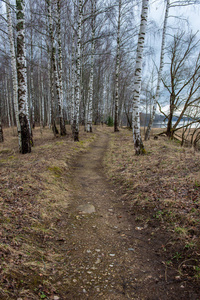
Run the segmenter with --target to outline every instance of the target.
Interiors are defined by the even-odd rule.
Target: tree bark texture
[[[74,34],[73,32],[72,43],[72,59],[71,76],[71,117],[70,121],[72,130],[72,135],[74,131],[73,127],[74,119],[75,103],[75,45],[74,38]]]
[[[118,129],[119,123],[119,74],[120,56],[120,36],[121,18],[121,0],[119,0],[119,4],[118,9],[119,9],[118,14],[118,22],[117,39],[117,45],[116,62],[115,80],[115,111],[114,128],[114,132],[115,132],[119,131],[119,127]]]
[[[81,65],[80,61],[81,57],[81,44],[82,26],[82,0],[79,0],[79,7],[78,26],[77,47],[77,55],[76,59],[77,63],[76,70],[76,77],[75,98],[76,103],[75,104],[74,124],[74,141],[79,141],[79,110],[80,106],[81,88]]]
[[[157,84],[156,93],[154,100],[153,107],[153,111],[150,119],[149,122],[146,133],[145,134],[145,140],[148,140],[149,138],[153,122],[155,118],[157,103],[158,100],[160,95],[160,86],[161,82],[162,74],[164,63],[164,52],[166,35],[167,23],[169,11],[170,5],[170,0],[167,0],[165,14],[163,29],[162,36],[162,40],[160,58],[160,64],[158,74]]]
[[[61,136],[65,136],[66,134],[66,130],[65,123],[63,115],[63,79],[62,77],[63,73],[62,54],[62,50],[61,31],[61,20],[60,9],[61,11],[60,4],[61,0],[57,0],[57,7],[58,19],[57,23],[58,35],[58,47],[59,63],[58,61],[59,69],[58,73],[59,79],[59,91],[60,91],[58,99],[59,99],[58,104],[59,111],[60,127],[60,134]]]
[[[3,130],[2,125],[0,120],[0,142],[1,144],[4,140],[3,134]]]
[[[144,154],[145,152],[144,146],[142,140],[140,132],[140,107],[139,109],[140,101],[141,82],[142,76],[142,69],[143,53],[145,38],[147,24],[148,10],[148,5],[149,1],[147,0],[143,0],[142,3],[142,11],[141,16],[140,29],[138,39],[137,52],[136,56],[135,77],[134,82],[133,103],[133,115],[132,119],[133,125],[133,138],[135,149],[135,154],[137,155]]]
[[[28,102],[27,95],[28,97],[27,88],[27,75],[26,60],[25,37],[25,20],[24,22],[25,5],[24,0],[16,0],[17,25],[17,66],[18,88],[18,95],[19,115],[19,119],[21,130],[21,139],[20,152],[23,154],[31,152],[31,138],[29,124],[30,124],[28,114]]]
[[[95,25],[96,27],[95,20],[96,3],[95,1],[97,0],[92,0],[92,40],[91,59],[91,65],[89,83],[89,100],[88,104],[87,123],[87,132],[92,132],[92,126],[93,108],[93,97],[94,91],[93,91],[94,73],[94,63],[95,45]]]
[[[17,73],[16,56],[14,42],[14,38],[12,24],[11,11],[10,6],[10,2],[11,1],[7,0],[6,5],[7,18],[8,30],[8,34],[10,46],[11,66],[12,75],[13,89],[13,96],[14,106],[15,116],[18,133],[18,138],[19,148],[21,148],[21,131],[19,119],[18,97],[18,84]]]

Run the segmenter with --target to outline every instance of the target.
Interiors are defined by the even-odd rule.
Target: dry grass
[[[53,274],[53,270],[56,263],[62,260],[64,254],[54,250],[55,240],[60,239],[59,222],[63,214],[67,214],[70,200],[70,166],[74,158],[80,153],[87,150],[90,144],[95,137],[94,134],[86,134],[81,127],[80,139],[80,143],[74,143],[70,136],[61,138],[54,138],[51,130],[45,128],[41,134],[37,127],[34,131],[34,146],[30,154],[22,155],[18,153],[18,142],[16,133],[9,129],[4,129],[4,135],[5,141],[0,146],[0,221],[1,225],[0,234],[0,257],[1,261],[0,276],[0,299],[15,299],[22,297],[25,299],[41,299],[46,295],[50,295],[56,292],[56,286],[52,287],[52,282],[49,281],[49,274]],[[67,131],[70,132],[69,126]]]
[[[197,266],[197,272],[193,272],[195,276],[200,277],[200,265],[198,257],[200,254],[200,159],[200,153],[191,148],[182,148],[179,142],[169,140],[165,137],[159,137],[157,141],[152,138],[144,144],[148,155],[140,156],[135,156],[132,138],[132,132],[124,128],[117,134],[112,133],[112,137],[110,143],[109,148],[104,161],[108,176],[117,184],[119,185],[124,194],[123,198],[127,206],[131,209],[136,221],[140,223],[143,228],[157,222],[162,225],[157,227],[171,232],[174,240],[173,246],[183,252],[182,257],[193,257]],[[154,129],[153,135],[160,131]],[[163,248],[166,250],[167,245]]]
[[[63,262],[66,252],[64,241],[67,233],[62,231],[62,227],[66,226],[68,210],[72,192],[70,182],[73,170],[72,165],[77,156],[88,149],[91,143],[96,138],[95,134],[86,134],[81,127],[80,143],[74,143],[70,136],[61,138],[54,138],[52,132],[48,129],[44,129],[42,135],[37,127],[34,131],[34,146],[31,153],[26,155],[19,154],[17,136],[9,129],[4,130],[5,142],[0,145],[0,257],[1,261],[0,274],[0,299],[42,299],[56,294],[60,287],[59,282],[67,268]],[[119,188],[124,192],[123,199],[130,208],[138,224],[150,226],[153,221],[161,222],[163,230],[171,231],[187,257],[197,259],[200,252],[199,230],[200,218],[199,208],[200,202],[199,192],[200,188],[200,153],[190,149],[181,148],[179,144],[160,136],[158,140],[151,139],[145,145],[148,154],[137,158],[134,154],[131,131],[123,130],[116,134],[110,132],[114,129],[104,128],[111,137],[109,148],[105,158],[106,169],[108,176],[117,183]],[[193,271],[195,276],[200,276],[200,267],[197,262]],[[180,271],[187,265],[184,263],[180,265]],[[175,251],[174,260],[177,260],[178,255]]]

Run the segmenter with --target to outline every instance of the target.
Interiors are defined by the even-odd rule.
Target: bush
[[[107,121],[107,125],[110,127],[114,126],[113,118],[110,116],[109,116]]]

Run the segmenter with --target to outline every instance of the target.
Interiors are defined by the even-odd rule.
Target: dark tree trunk
[[[79,131],[78,131],[76,126],[74,126],[74,140],[75,142],[79,142]]]
[[[53,131],[55,138],[58,133],[59,135],[59,132],[56,126],[55,120],[53,120],[52,123],[53,123],[52,127],[52,131]]]
[[[3,129],[1,123],[0,124],[0,142],[3,142],[4,140],[3,133]]]
[[[115,109],[115,115],[114,128],[114,132],[119,132],[118,123],[118,105]]]
[[[29,125],[28,121],[27,116],[21,113],[19,116],[19,119],[21,127],[21,143],[22,141],[21,149],[21,153],[23,154],[30,153],[31,151],[31,138],[30,134]]]
[[[60,118],[60,135],[62,136],[66,136],[66,129],[65,125],[64,120],[61,116]]]
[[[170,112],[170,114],[168,120],[167,129],[166,134],[169,138],[173,138],[173,132],[174,134],[172,127],[172,123],[173,113]]]

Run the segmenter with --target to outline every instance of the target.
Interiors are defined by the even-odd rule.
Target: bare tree
[[[140,29],[138,38],[137,53],[136,57],[135,74],[134,83],[133,104],[133,115],[132,119],[133,125],[132,124],[133,132],[133,138],[135,150],[135,154],[137,155],[144,154],[145,152],[144,146],[142,140],[140,132],[140,113],[139,109],[140,101],[141,81],[142,77],[142,70],[143,52],[145,39],[147,23],[148,11],[148,7],[149,1],[147,0],[143,0],[142,3],[142,11],[141,16]]]
[[[62,49],[61,30],[61,13],[60,0],[57,0],[57,11],[58,19],[57,23],[58,35],[58,45],[59,63],[59,91],[58,95],[59,103],[58,101],[59,110],[60,128],[60,132],[61,136],[65,136],[66,134],[66,129],[64,120],[63,115],[63,66],[62,59],[63,61],[62,53]]]
[[[92,132],[92,126],[93,108],[93,91],[94,73],[94,63],[95,45],[95,36],[96,26],[95,22],[96,18],[96,0],[91,0],[91,12],[92,18],[91,22],[92,34],[91,56],[91,60],[90,75],[89,82],[88,101],[88,105],[87,124],[87,132]]]
[[[156,90],[156,94],[154,98],[153,109],[149,122],[148,127],[145,134],[145,140],[148,140],[149,138],[153,122],[155,118],[157,103],[159,99],[160,93],[160,88],[162,76],[163,69],[164,63],[164,53],[165,45],[166,33],[168,17],[170,5],[170,0],[167,0],[165,12],[164,22],[163,26],[162,39],[160,57],[160,64],[158,72],[157,85]]]
[[[115,112],[114,127],[114,131],[116,132],[120,130],[118,128],[119,124],[119,116],[118,112],[119,106],[119,74],[120,56],[120,40],[121,42],[120,36],[121,18],[121,0],[119,0],[118,7],[118,18],[117,35],[117,45],[116,58],[116,62],[115,79]]]
[[[12,74],[13,94],[14,105],[15,115],[16,122],[17,126],[19,141],[19,146],[21,149],[21,131],[19,119],[18,99],[18,90],[17,73],[16,60],[16,56],[14,42],[13,27],[11,15],[10,1],[8,0],[7,0],[6,4],[7,18],[8,30],[8,34],[10,46],[11,66]]]
[[[31,144],[30,125],[28,113],[27,82],[27,76],[26,59],[25,36],[25,5],[24,0],[16,0],[17,26],[17,66],[18,88],[18,94],[19,114],[19,118],[21,129],[20,136],[21,140],[20,147],[20,152],[23,154],[31,152]]]
[[[76,78],[75,97],[75,109],[73,126],[74,130],[74,141],[79,141],[79,111],[80,107],[81,87],[81,61],[80,63],[81,57],[81,46],[82,26],[82,19],[83,9],[82,0],[79,0],[78,5],[78,13],[79,11],[78,20],[78,24],[77,43],[77,48],[76,65],[77,63],[76,70]]]
[[[184,117],[188,117],[188,109],[193,106],[199,103],[200,97],[199,93],[200,83],[200,54],[195,55],[197,49],[199,45],[199,41],[196,40],[196,35],[191,35],[187,38],[184,33],[174,35],[173,41],[168,50],[169,56],[171,61],[169,71],[169,76],[164,79],[163,80],[164,85],[169,94],[169,113],[163,113],[167,120],[167,126],[166,135],[171,138],[173,137],[175,131],[185,126],[183,125],[179,126],[180,122]],[[190,115],[191,123],[195,123],[198,119]],[[176,117],[176,121],[174,123],[172,122],[174,117]]]

